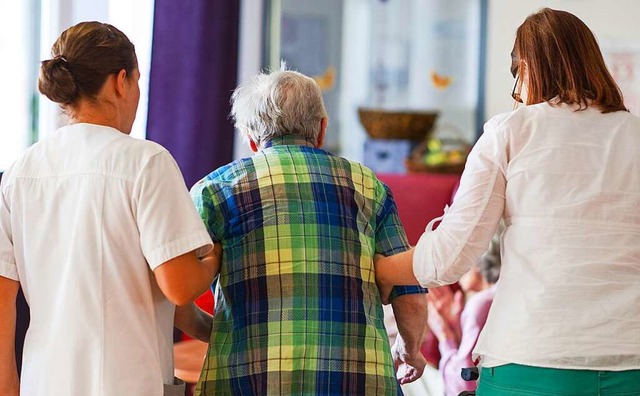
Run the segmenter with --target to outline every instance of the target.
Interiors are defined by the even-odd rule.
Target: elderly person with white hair
[[[319,87],[313,79],[293,71],[282,70],[259,75],[246,84],[237,88],[232,97],[232,115],[255,155],[235,161],[212,172],[192,188],[192,198],[213,240],[223,245],[223,259],[219,276],[214,283],[215,308],[209,346],[196,394],[315,394],[332,395],[355,394],[401,394],[399,384],[413,381],[422,374],[426,362],[418,352],[426,322],[426,290],[420,287],[397,287],[392,300],[402,336],[391,349],[384,326],[382,305],[374,275],[374,256],[405,252],[409,247],[390,191],[368,168],[321,150],[327,126],[327,116]],[[393,363],[404,368],[397,379]]]

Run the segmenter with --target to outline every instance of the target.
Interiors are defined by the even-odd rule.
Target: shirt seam
[[[135,180],[126,177],[115,173],[94,171],[95,172],[75,172],[56,174],[50,174],[41,176],[19,175],[14,176],[12,182],[5,184],[5,188],[14,184],[16,179],[25,179],[36,180],[58,178],[73,176],[77,176],[96,175],[117,179],[131,183],[134,183]]]
[[[9,279],[16,281],[19,281],[19,274],[17,269],[17,265],[14,263],[7,262],[6,260],[0,260],[0,276]],[[7,265],[2,265],[5,264]]]
[[[474,349],[473,353],[474,357],[481,356],[480,367],[490,368],[502,366],[508,364],[515,364],[556,369],[581,370],[617,371],[638,370],[640,366],[628,365],[612,368],[614,367],[601,367],[573,365],[567,364],[569,365],[547,363],[543,361],[533,361],[500,357],[493,354],[483,353],[482,349],[476,350]],[[482,361],[487,357],[495,361],[499,361],[499,363],[494,365],[489,366],[482,364]]]
[[[603,227],[609,227],[613,226],[618,227],[622,227],[628,230],[640,230],[640,226],[638,224],[604,220],[597,220],[573,218],[566,218],[531,216],[511,216],[505,220],[508,225],[514,224],[514,219],[517,222],[522,221],[526,223],[544,225],[545,227],[554,226],[574,226],[595,225]]]
[[[101,335],[100,339],[101,343],[101,349],[100,351],[101,355],[100,364],[101,364],[99,377],[100,379],[100,388],[104,394],[105,385],[104,380],[106,355],[105,350],[106,343],[105,336],[106,333],[105,328],[106,324],[105,315],[105,300],[104,295],[105,291],[104,282],[104,264],[105,260],[104,255],[104,227],[100,227],[100,267],[100,307],[101,313],[100,317],[101,323]],[[106,187],[103,183],[102,205],[101,216],[101,224],[104,224],[105,211],[104,198],[105,196],[104,191]]]
[[[4,258],[1,258],[0,256],[0,262],[2,262],[10,265],[17,266],[17,263],[14,261],[10,261]]]

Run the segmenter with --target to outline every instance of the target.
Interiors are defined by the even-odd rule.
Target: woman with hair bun
[[[579,18],[567,12],[546,8],[527,17],[517,30],[510,67],[515,79],[512,97],[526,106],[492,118],[470,154],[454,202],[435,231],[426,230],[414,250],[379,260],[375,276],[382,285],[418,283],[429,288],[454,282],[475,263],[486,248],[501,219],[507,224],[501,238],[501,274],[487,320],[474,351],[482,366],[477,395],[640,395],[640,119],[627,111],[620,90],[608,71],[594,34]]]
[[[218,271],[220,258],[192,203],[178,167],[169,153],[158,144],[129,137],[135,117],[140,93],[138,85],[139,74],[134,46],[124,34],[112,25],[96,22],[84,22],[65,30],[52,47],[52,58],[42,62],[38,84],[40,92],[59,105],[70,123],[28,149],[3,176],[0,188],[0,384],[1,395],[161,395],[182,393],[173,376],[172,335],[175,304],[185,310],[195,309],[191,301],[207,289]],[[30,307],[31,321],[25,340],[22,373],[19,386],[14,354],[15,296],[20,284]]]

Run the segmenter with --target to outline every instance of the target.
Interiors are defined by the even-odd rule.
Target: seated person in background
[[[463,391],[471,391],[476,389],[476,381],[464,381],[461,376],[461,369],[475,365],[471,355],[488,315],[495,291],[495,284],[499,278],[501,262],[500,255],[499,233],[496,233],[487,252],[483,254],[477,265],[463,275],[459,282],[461,289],[455,292],[448,286],[431,289],[428,298],[429,313],[428,318],[429,327],[438,340],[441,357],[439,368],[444,381],[445,396],[456,396]]]
[[[391,192],[368,168],[321,150],[325,135],[327,117],[320,89],[314,80],[297,72],[282,70],[261,75],[234,91],[232,113],[235,123],[256,155],[235,161],[212,172],[192,188],[192,198],[212,238],[223,245],[223,256],[220,274],[214,283],[215,309],[209,347],[196,395],[253,394],[392,395],[401,394],[393,363],[405,365],[400,383],[414,381],[422,374],[425,362],[419,351],[426,322],[426,290],[418,287],[397,287],[391,301],[401,334],[392,353],[383,322],[383,311],[374,271],[374,255],[393,255],[408,250],[409,246]]]

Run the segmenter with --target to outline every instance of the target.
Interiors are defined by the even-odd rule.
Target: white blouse
[[[595,107],[579,112],[575,107],[542,103],[497,116],[486,123],[484,132],[470,154],[455,200],[435,232],[426,231],[415,248],[414,274],[424,287],[435,287],[454,282],[474,264],[485,250],[502,217],[507,226],[501,238],[502,270],[493,305],[474,352],[486,367],[509,363],[547,367],[604,370],[640,369],[640,119],[626,112],[602,114]]]

